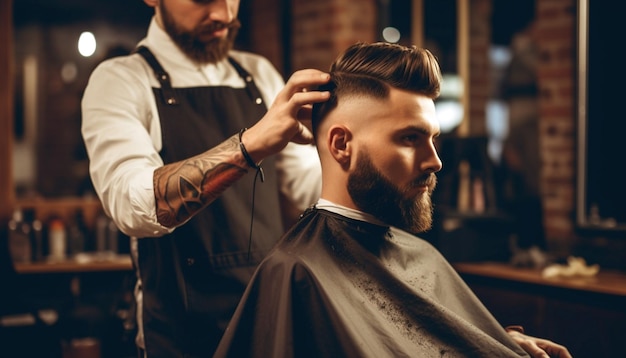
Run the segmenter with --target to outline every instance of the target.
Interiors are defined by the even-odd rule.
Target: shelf
[[[573,357],[626,357],[626,348],[623,343],[625,335],[624,324],[626,320],[626,272],[601,268],[599,273],[593,277],[557,278],[544,278],[540,269],[519,268],[503,263],[486,262],[474,263],[454,263],[456,269],[479,299],[496,320],[504,325],[522,325],[528,334],[557,342],[567,347]]]
[[[462,275],[471,275],[505,280],[554,287],[604,294],[615,296],[626,297],[626,273],[610,270],[602,270],[595,276],[590,277],[556,278],[544,278],[541,274],[541,270],[535,269],[517,268],[507,264],[501,263],[484,262],[482,263],[458,263],[454,264],[454,268]]]
[[[71,273],[94,272],[117,271],[129,271],[133,269],[130,255],[117,255],[117,256],[105,259],[99,260],[80,261],[74,260],[69,260],[57,262],[46,262],[22,264],[15,264],[15,271],[20,274],[34,274],[57,273]]]
[[[74,197],[42,198],[38,197],[36,198],[17,198],[14,204],[14,208],[20,208],[23,210],[33,210],[36,218],[45,223],[52,217],[59,217],[67,222],[74,217],[76,210],[81,210],[86,224],[91,227],[94,225],[96,218],[102,211],[102,207],[98,198],[94,197]]]

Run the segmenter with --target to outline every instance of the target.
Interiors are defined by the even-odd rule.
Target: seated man
[[[428,50],[381,43],[355,45],[347,49],[331,66],[330,101],[313,106],[313,127],[323,171],[322,196],[316,205],[304,213],[298,223],[290,229],[256,271],[218,348],[216,357],[488,357],[550,356],[570,357],[566,348],[549,341],[528,336],[518,331],[504,329],[486,309],[437,250],[414,234],[430,228],[432,220],[431,194],[436,184],[435,173],[443,167],[433,143],[439,129],[433,100],[439,95],[441,75],[437,61]]]

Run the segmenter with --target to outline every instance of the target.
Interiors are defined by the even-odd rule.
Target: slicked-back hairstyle
[[[369,96],[375,98],[384,99],[388,97],[390,87],[422,94],[433,99],[437,98],[440,92],[441,76],[440,68],[437,60],[431,52],[425,49],[381,42],[375,43],[358,43],[349,47],[331,64],[330,71],[331,79],[329,83],[319,88],[332,92],[328,101],[314,104],[313,108],[312,123],[313,134],[316,134],[319,124],[328,113],[337,106],[339,98],[355,96]]]

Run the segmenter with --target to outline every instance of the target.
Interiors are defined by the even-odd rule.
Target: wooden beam
[[[466,137],[470,135],[470,72],[470,58],[469,54],[470,34],[470,8],[469,0],[457,0],[457,62],[458,74],[462,83],[461,103],[463,108],[463,117],[458,129],[458,137]]]
[[[424,47],[424,0],[412,0],[411,38],[413,44],[418,47]]]
[[[10,216],[14,206],[15,196],[13,181],[12,155],[13,143],[14,96],[13,45],[13,37],[12,0],[0,0],[0,48],[3,49],[0,53],[0,222],[5,221]]]

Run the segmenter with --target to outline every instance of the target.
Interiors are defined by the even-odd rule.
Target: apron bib
[[[256,266],[283,233],[274,157],[270,157],[263,160],[265,181],[256,183],[254,219],[251,248],[248,253],[251,208],[255,171],[250,169],[248,174],[232,185],[217,199],[172,233],[160,238],[138,239],[138,264],[142,283],[143,305],[142,316],[145,346],[149,357],[211,356]],[[246,83],[245,89],[225,86],[181,88],[172,88],[168,74],[146,47],[140,47],[137,51],[149,63],[162,87],[153,89],[159,113],[163,146],[160,154],[165,164],[171,163],[192,157],[218,145],[244,127],[252,127],[267,111],[252,77],[233,58],[228,60]]]

